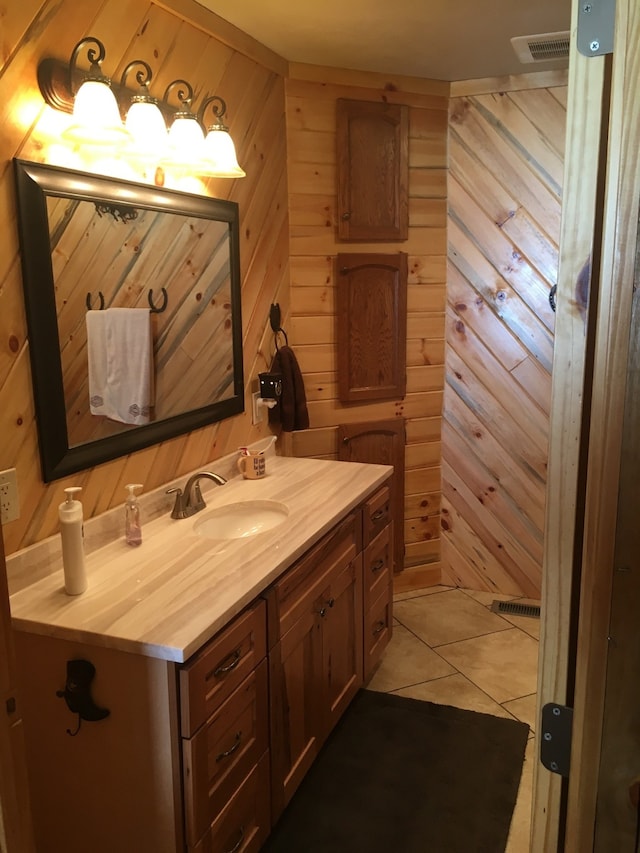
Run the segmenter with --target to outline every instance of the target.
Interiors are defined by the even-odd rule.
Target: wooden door
[[[339,399],[343,402],[360,402],[384,399],[403,398],[406,392],[406,360],[407,282],[408,269],[406,253],[388,254],[356,254],[338,254],[336,263],[337,365]]]
[[[403,418],[338,425],[338,458],[343,461],[384,464],[393,466],[394,472],[391,480],[393,528],[394,532],[393,553],[394,572],[401,572],[404,567],[404,477],[405,427]]]
[[[640,722],[640,647],[638,641],[638,616],[640,612],[640,536],[638,530],[638,485],[640,481],[640,440],[638,436],[640,421],[640,337],[637,332],[640,321],[640,246],[639,242],[634,287],[631,347],[626,396],[614,558],[615,569],[612,575],[612,600],[609,630],[612,641],[608,643],[601,758],[598,777],[597,814],[594,849],[603,853],[610,850],[636,852],[636,835],[639,820],[640,770],[640,743],[638,737]]]
[[[0,849],[9,853],[29,853],[34,850],[31,828],[29,799],[27,783],[23,725],[20,716],[20,708],[16,680],[16,671],[9,606],[4,548],[2,529],[0,525],[0,739]]]
[[[323,674],[326,692],[326,706],[325,733],[329,733],[341,717],[363,683],[363,624],[362,553],[358,555],[339,570],[329,585],[325,599],[322,632],[323,662]]]
[[[409,115],[408,106],[368,101],[338,99],[336,103],[337,167],[338,195],[338,236],[340,240],[365,242],[406,240],[408,236],[408,143]]]
[[[540,704],[555,702],[573,707],[571,763],[568,782],[536,765],[532,835],[532,853],[634,850],[633,845],[622,848],[600,833],[602,816],[596,806],[607,773],[624,766],[620,743],[603,742],[606,679],[611,645],[616,640],[611,622],[612,588],[618,577],[616,542],[629,535],[623,526],[616,537],[618,501],[623,442],[623,417],[629,352],[640,186],[637,146],[640,135],[640,104],[637,98],[637,82],[640,75],[640,10],[635,0],[619,0],[615,6],[615,42],[612,56],[582,57],[575,48],[579,3],[574,0],[572,14],[572,54],[570,64],[567,140],[553,394],[542,610],[541,661],[538,696]],[[626,713],[635,714],[637,629],[634,624],[632,638],[624,627],[614,669],[622,664],[626,675],[624,688],[615,688],[611,698]],[[592,258],[591,299],[583,315],[576,285],[586,256]],[[603,756],[608,745],[615,749],[609,759]],[[632,499],[637,504],[637,482]],[[633,439],[637,446],[637,422]]]

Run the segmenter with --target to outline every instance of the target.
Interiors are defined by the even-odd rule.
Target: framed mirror
[[[244,411],[238,207],[236,203],[15,159],[15,168],[20,246],[36,414],[43,479],[46,483]]]

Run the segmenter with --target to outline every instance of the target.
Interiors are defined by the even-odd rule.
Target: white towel
[[[140,425],[148,423],[154,403],[154,381],[153,342],[150,313],[148,309],[111,308],[103,310],[89,310],[86,314],[90,410],[92,414],[104,416],[122,423]]]

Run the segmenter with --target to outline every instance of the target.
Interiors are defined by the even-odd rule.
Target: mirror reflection
[[[114,307],[142,309],[149,316],[154,393],[152,397],[150,419],[165,419],[233,395],[233,343],[231,333],[231,309],[229,231],[226,223],[120,205],[98,205],[94,202],[47,196],[47,209],[69,444],[73,446],[130,428],[129,424],[90,411],[86,310],[88,301],[93,311]],[[144,369],[144,364],[123,364],[123,374]],[[119,353],[126,363],[127,351]],[[190,382],[180,381],[188,373]]]
[[[21,249],[37,412],[46,412],[47,430],[37,417],[45,482],[243,410],[243,399],[237,206],[231,203],[16,160]]]

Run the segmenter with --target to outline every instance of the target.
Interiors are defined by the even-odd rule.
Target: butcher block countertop
[[[57,545],[51,552],[49,574],[36,576],[33,583],[23,585],[10,597],[13,626],[18,630],[116,649],[177,662],[184,662],[275,580],[344,516],[390,477],[393,468],[386,466],[273,456],[268,461],[266,478],[248,481],[236,476],[220,487],[200,481],[208,508],[187,519],[171,520],[170,508],[159,517],[143,524],[143,543],[138,547],[126,546],[122,529],[117,537],[86,555],[88,590],[80,596],[68,596],[64,590],[62,564]],[[225,540],[211,540],[194,533],[194,524],[205,517],[209,510],[240,501],[277,501],[287,505],[290,512],[283,524],[251,537]]]

